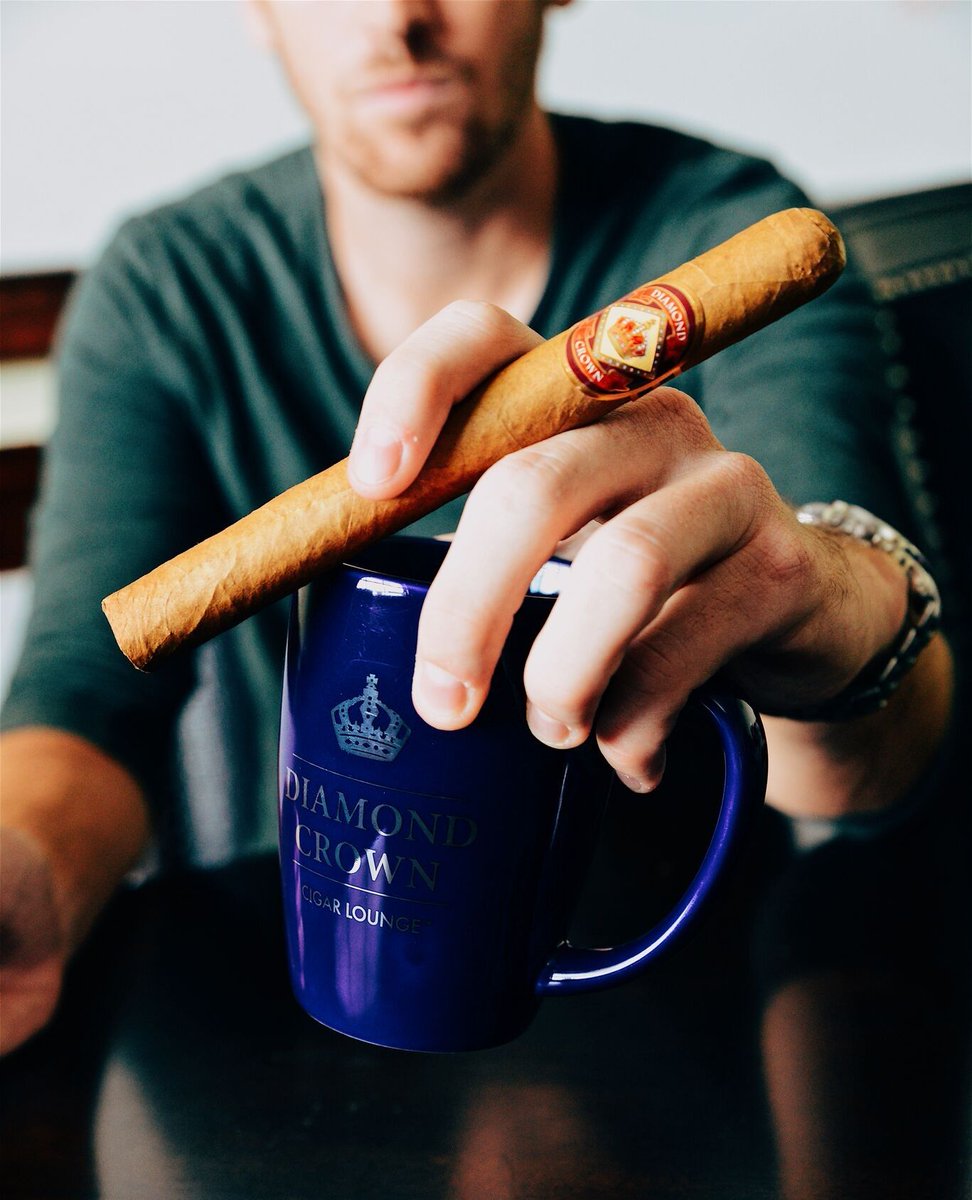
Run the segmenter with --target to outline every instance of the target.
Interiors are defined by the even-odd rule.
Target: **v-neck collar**
[[[377,365],[363,347],[353,326],[334,258],[327,228],[325,201],[312,146],[306,146],[303,153],[308,193],[304,198],[309,224],[307,234],[312,274],[319,282],[320,317],[334,332],[334,351],[341,356],[343,368],[364,393]],[[564,161],[569,152],[568,138],[564,136],[568,119],[552,115],[551,120],[558,151],[558,185],[555,200],[549,265],[543,290],[528,324],[547,338],[559,331],[548,328],[566,272],[566,252],[570,241],[569,218],[570,206],[564,202],[565,180],[570,181],[571,174]]]

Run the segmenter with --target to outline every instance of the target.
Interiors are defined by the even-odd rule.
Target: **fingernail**
[[[652,792],[657,789],[661,782],[664,774],[667,759],[666,748],[663,744],[646,766],[644,774],[640,776],[633,776],[620,771],[616,772],[618,779],[631,791],[640,794]]]
[[[543,743],[554,748],[565,748],[573,744],[575,740],[574,731],[564,723],[550,716],[529,702],[527,708],[527,720],[532,733]]]
[[[461,716],[465,712],[469,698],[469,690],[466,684],[435,664],[424,660],[419,660],[416,665],[414,688],[417,699],[425,711],[434,716],[451,721]]]
[[[378,424],[366,428],[355,440],[353,458],[353,473],[360,482],[375,485],[385,482],[397,472],[401,464],[403,448],[400,436],[389,427]]]

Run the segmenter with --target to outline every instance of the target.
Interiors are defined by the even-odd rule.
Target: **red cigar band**
[[[566,368],[587,393],[594,395],[638,394],[680,373],[688,353],[702,332],[702,307],[684,291],[665,284],[651,283],[641,287],[597,313],[580,321],[572,328],[565,344]]]

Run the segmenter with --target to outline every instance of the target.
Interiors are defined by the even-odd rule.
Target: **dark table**
[[[969,819],[958,789],[950,783],[924,816],[874,842],[839,841],[797,855],[782,822],[767,814],[746,862],[737,869],[718,906],[694,940],[634,983],[591,996],[548,1000],[528,1034],[506,1047],[465,1055],[417,1055],[374,1048],[331,1033],[297,1010],[286,980],[275,863],[269,856],[211,870],[181,871],[118,896],[74,966],[54,1024],[2,1064],[2,1194],[6,1200],[101,1197],[107,1200],[303,1200],[647,1198],[950,1200],[970,1194]],[[601,867],[579,920],[584,937],[643,923],[641,908],[663,905],[693,855],[679,803],[631,798],[619,806],[602,840]],[[597,892],[604,874],[623,881],[609,897]]]

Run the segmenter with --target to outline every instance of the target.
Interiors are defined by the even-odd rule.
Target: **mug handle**
[[[648,963],[679,942],[694,924],[730,858],[736,853],[745,829],[762,804],[765,794],[767,768],[765,734],[755,711],[741,699],[716,691],[702,690],[691,698],[715,724],[725,755],[725,777],[720,808],[715,828],[704,858],[688,888],[670,913],[644,935],[615,947],[596,949],[561,944],[546,964],[535,988],[539,995],[575,994],[619,983],[641,971]]]

